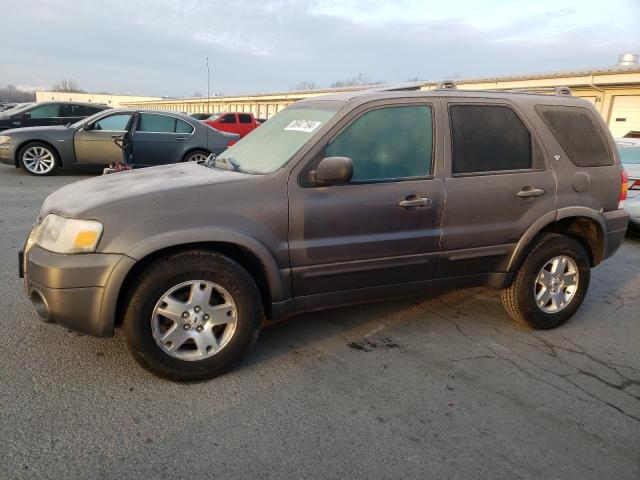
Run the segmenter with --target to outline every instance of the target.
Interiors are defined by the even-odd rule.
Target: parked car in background
[[[67,168],[92,165],[104,166],[123,161],[122,150],[115,141],[126,137],[131,144],[129,163],[135,167],[140,167],[187,161],[203,161],[212,153],[217,155],[227,149],[229,142],[237,140],[238,135],[217,131],[188,116],[177,113],[156,111],[111,109],[67,126],[23,128],[0,132],[0,162],[21,167],[30,174],[38,176],[49,175],[57,168]]]
[[[35,102],[26,102],[22,103],[15,103],[7,104],[2,108],[0,108],[0,113],[4,115],[8,115],[11,110],[21,108],[35,104]]]
[[[39,319],[97,336],[110,336],[120,324],[130,351],[143,366],[162,376],[178,380],[196,380],[220,375],[238,362],[257,338],[264,314],[269,322],[300,312],[452,288],[483,286],[499,289],[506,312],[517,324],[543,330],[560,326],[577,312],[589,288],[591,269],[615,253],[624,240],[629,215],[621,208],[622,170],[612,137],[593,104],[572,96],[463,91],[449,88],[418,92],[362,91],[309,99],[292,104],[221,155],[210,168],[193,163],[113,174],[68,185],[47,197],[19,258],[27,294]]]
[[[36,126],[44,126],[65,125],[76,122],[91,115],[109,108],[108,106],[94,104],[70,102],[40,102],[9,110],[0,113],[0,131],[11,129]]]
[[[622,164],[626,172],[628,179],[628,183],[627,198],[624,203],[624,207],[630,216],[630,221],[636,228],[640,227],[640,138],[628,137],[616,140]]]
[[[208,119],[203,120],[204,123],[218,130],[238,134],[242,138],[259,126],[260,124],[256,119],[252,113],[232,112],[223,112],[210,115]]]

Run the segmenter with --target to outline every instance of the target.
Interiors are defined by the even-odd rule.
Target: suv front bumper
[[[70,255],[58,254],[34,245],[29,250],[20,254],[19,267],[24,278],[25,291],[32,303],[36,315],[43,321],[56,324],[94,336],[113,336],[118,295],[126,274],[135,263],[135,259],[119,254],[86,254]]]

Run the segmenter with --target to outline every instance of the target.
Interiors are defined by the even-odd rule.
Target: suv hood
[[[174,164],[115,173],[81,181],[62,187],[48,196],[42,206],[40,213],[41,218],[50,213],[58,213],[68,217],[89,218],[91,211],[97,208],[114,207],[120,204],[126,205],[121,214],[126,217],[130,208],[135,207],[131,200],[158,195],[163,195],[183,189],[185,197],[195,193],[195,188],[217,184],[222,185],[244,181],[249,181],[256,176],[237,172],[217,170],[192,163],[186,164]]]

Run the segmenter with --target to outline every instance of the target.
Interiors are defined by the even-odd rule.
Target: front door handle
[[[186,140],[186,137],[176,137],[177,142],[178,141],[182,141]]]
[[[403,208],[407,208],[428,207],[432,203],[431,199],[426,197],[418,197],[414,195],[406,197],[406,199],[399,202],[397,205]]]
[[[537,197],[541,196],[545,194],[545,190],[537,188],[530,186],[526,186],[528,187],[524,187],[521,191],[517,193],[517,196],[521,198],[526,198]]]
[[[113,134],[112,133],[111,138],[116,139],[116,138],[120,138],[123,136],[119,134]]]

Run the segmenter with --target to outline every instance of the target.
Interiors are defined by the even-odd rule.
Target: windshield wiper
[[[217,164],[221,162],[224,162],[224,164],[227,170],[232,171],[239,171],[240,164],[232,158],[225,157],[223,158],[217,158],[215,162]]]

